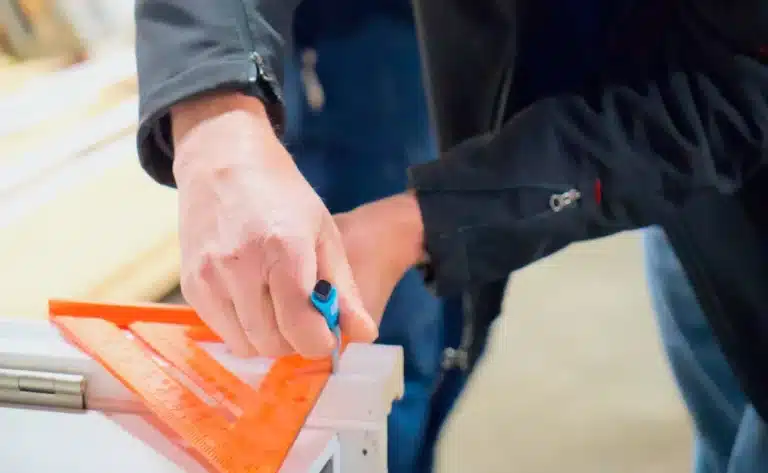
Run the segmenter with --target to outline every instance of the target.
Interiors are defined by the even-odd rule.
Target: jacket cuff
[[[247,72],[253,69],[253,59],[239,57],[230,59],[220,59],[200,64],[193,68],[175,76],[149,91],[141,91],[140,117],[137,138],[137,144],[140,161],[143,168],[151,177],[161,184],[175,186],[172,168],[174,154],[170,113],[170,107],[182,101],[209,93],[228,90],[240,92],[263,101],[272,125],[279,134],[284,122],[282,95],[277,82],[271,79],[272,75],[266,70],[260,70],[257,78]]]
[[[439,296],[452,296],[461,293],[466,287],[470,280],[469,269],[465,247],[460,230],[451,230],[445,227],[447,220],[444,214],[446,209],[443,197],[438,193],[421,188],[422,183],[434,170],[433,163],[413,167],[409,171],[410,186],[415,192],[419,205],[424,226],[425,250],[430,260],[420,269],[429,288]]]
[[[450,296],[508,277],[511,272],[549,255],[571,243],[589,237],[588,223],[600,217],[599,199],[590,198],[596,183],[591,173],[580,169],[570,170],[562,166],[534,164],[525,156],[544,153],[528,152],[527,147],[517,153],[515,147],[494,145],[488,134],[467,140],[445,153],[436,161],[411,167],[409,171],[409,184],[419,203],[424,229],[425,250],[430,257],[437,295]],[[553,200],[576,194],[567,204],[554,207]]]
[[[464,154],[473,153],[487,142],[485,138],[477,138],[461,144],[436,161],[413,166],[408,169],[408,188],[414,191],[420,208],[424,231],[425,250],[428,256],[428,267],[421,269],[428,287],[439,296],[453,296],[459,294],[468,288],[472,279],[467,243],[469,230],[462,200],[455,191],[461,190],[463,184],[455,182],[455,160],[465,158]]]

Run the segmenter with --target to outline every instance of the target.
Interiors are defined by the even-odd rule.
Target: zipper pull
[[[553,212],[559,212],[565,208],[570,206],[576,202],[581,198],[581,192],[576,189],[571,189],[563,193],[551,195],[549,201],[549,205]]]
[[[469,367],[469,355],[466,349],[460,348],[456,349],[449,347],[444,349],[441,365],[442,371],[448,371],[457,368],[461,371],[466,371]]]
[[[257,83],[262,82],[261,85],[265,85],[268,87],[264,87],[264,93],[269,94],[268,99],[279,101],[281,99],[277,85],[277,79],[269,71],[262,56],[256,52],[251,52],[249,55],[249,59],[253,69],[249,74],[248,80],[252,83]]]
[[[325,97],[323,88],[316,71],[317,57],[317,52],[313,49],[306,49],[301,56],[302,64],[301,74],[308,104],[313,111],[320,111],[323,107],[325,101]]]

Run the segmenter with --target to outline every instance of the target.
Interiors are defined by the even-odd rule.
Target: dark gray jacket
[[[511,272],[575,242],[653,224],[663,225],[695,288],[700,301],[742,385],[764,418],[768,418],[768,211],[768,179],[765,168],[768,151],[768,3],[763,0],[688,0],[642,1],[616,26],[616,56],[599,77],[566,95],[544,99],[512,117],[507,105],[514,96],[515,61],[521,24],[525,24],[526,0],[414,0],[433,116],[443,156],[439,161],[413,168],[409,174],[421,206],[436,287],[442,295],[466,291],[467,309],[484,330],[498,311],[505,278]],[[160,183],[173,184],[168,106],[190,96],[224,88],[242,91],[265,100],[276,128],[282,124],[280,81],[283,51],[291,47],[290,24],[298,0],[224,0],[214,3],[201,0],[139,0],[137,7],[137,51],[141,97],[141,120],[138,142],[143,165]]]

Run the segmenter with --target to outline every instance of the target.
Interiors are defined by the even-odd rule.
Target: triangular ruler
[[[277,473],[329,378],[331,370],[330,360],[307,360],[297,356],[288,356],[275,361],[256,390],[230,372],[197,344],[190,331],[196,327],[173,323],[179,320],[195,323],[196,315],[183,312],[181,318],[173,317],[174,306],[118,306],[117,311],[110,311],[110,305],[75,302],[51,306],[51,319],[67,339],[101,364],[139,397],[167,433],[182,440],[182,445],[205,467],[213,473]],[[94,310],[103,310],[105,318],[83,315]],[[119,318],[127,332],[117,323],[109,318]],[[58,315],[69,311],[76,315]],[[124,317],[113,317],[118,312]]]

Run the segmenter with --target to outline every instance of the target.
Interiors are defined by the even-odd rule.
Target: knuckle
[[[182,254],[181,275],[182,279],[186,278],[191,281],[195,279],[209,279],[215,274],[216,260],[216,256],[214,252],[209,249],[204,249],[193,254]]]
[[[218,243],[216,250],[212,252],[212,256],[216,262],[225,266],[246,259],[250,259],[249,264],[253,264],[253,259],[258,259],[263,250],[261,242],[263,239],[264,231],[260,229],[260,225],[252,224],[246,224],[237,231]]]
[[[183,262],[180,274],[179,283],[182,294],[187,302],[194,305],[203,298],[211,291],[219,287],[218,280],[218,271],[213,258],[209,253],[203,253],[193,264],[188,264]]]
[[[266,232],[261,229],[243,230],[240,237],[226,246],[212,257],[217,262],[225,266],[232,265],[245,259],[249,259],[249,265],[267,266],[276,259],[282,259],[293,253],[302,240],[299,230],[289,230],[289,225],[274,224],[270,230]]]
[[[261,249],[267,253],[279,255],[293,252],[298,245],[303,239],[298,230],[291,231],[284,227],[282,228],[277,228],[267,234],[263,235],[259,242]]]
[[[214,279],[216,272],[216,267],[215,258],[213,254],[209,252],[203,252],[200,256],[197,267],[197,277],[202,281],[210,283]]]
[[[245,258],[249,252],[250,249],[253,245],[253,243],[247,239],[243,238],[236,243],[228,245],[210,256],[212,260],[226,267],[232,265]]]
[[[264,237],[260,242],[260,246],[262,253],[262,267],[265,277],[276,267],[284,267],[284,263],[294,260],[299,253],[303,239],[297,232],[292,233],[288,232],[272,232]]]

